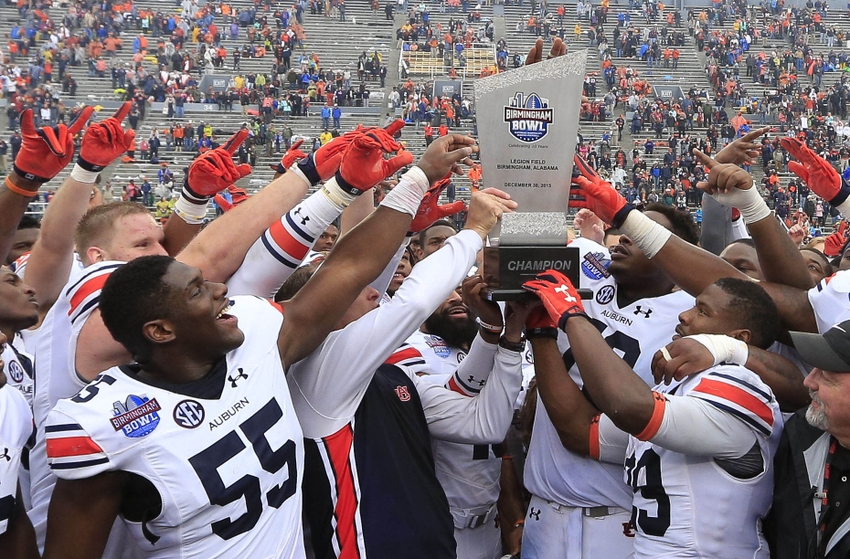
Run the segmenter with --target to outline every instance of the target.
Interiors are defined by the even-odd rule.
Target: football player
[[[541,299],[546,311],[535,315],[527,330],[534,350],[538,379],[558,384],[558,395],[573,412],[569,422],[561,422],[562,442],[574,452],[625,467],[625,479],[634,492],[630,520],[623,528],[634,536],[634,557],[768,557],[769,553],[761,532],[761,521],[770,508],[773,486],[772,462],[783,424],[779,406],[769,387],[755,373],[738,364],[747,362],[747,343],[764,350],[775,341],[779,323],[777,310],[764,290],[749,281],[725,278],[710,286],[697,298],[695,306],[678,317],[677,336],[694,337],[715,350],[716,362],[708,370],[671,385],[657,385],[653,390],[610,348],[588,315],[571,281],[556,271],[547,271],[524,285]],[[557,345],[557,325],[566,332],[582,376],[587,397],[568,376]],[[727,334],[706,337],[701,334]]]
[[[304,557],[300,492],[304,450],[301,428],[295,416],[283,371],[312,353],[365,287],[391,261],[430,183],[437,181],[473,152],[472,139],[453,135],[434,145],[367,220],[343,238],[315,276],[286,306],[286,321],[277,306],[253,297],[227,297],[227,287],[206,280],[198,269],[163,256],[136,259],[111,271],[100,296],[100,314],[109,332],[131,354],[136,365],[112,367],[70,400],[61,400],[51,413],[44,429],[51,469],[59,478],[51,501],[45,557],[92,557],[101,554],[114,519],[119,515],[149,557],[195,556],[200,557]],[[346,151],[336,179],[325,185],[326,195],[349,200],[411,161],[407,153],[385,160],[385,149],[399,149],[381,129],[353,139]]]

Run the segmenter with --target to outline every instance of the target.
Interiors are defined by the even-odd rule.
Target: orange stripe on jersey
[[[599,436],[599,423],[601,415],[596,415],[591,421],[589,429],[589,437],[588,442],[589,452],[589,456],[595,460],[599,460],[600,453]]]
[[[270,235],[277,245],[286,253],[296,260],[302,260],[306,255],[310,247],[300,242],[291,235],[285,228],[279,219],[269,229]]]
[[[59,458],[94,454],[103,452],[100,446],[89,437],[83,436],[79,437],[48,438],[46,442],[46,450],[48,458]]]
[[[447,383],[450,390],[468,397],[469,394],[460,387],[453,376],[452,376]]]
[[[351,467],[350,458],[351,449],[353,444],[353,430],[349,424],[324,440],[330,460],[334,470],[337,495],[337,500],[334,513],[336,518],[336,533],[341,551],[337,559],[359,559],[360,555],[357,540],[357,531],[355,523],[355,515],[358,504]]]
[[[667,401],[664,395],[653,391],[654,403],[654,408],[650,420],[641,432],[634,436],[641,441],[647,441],[656,435],[662,424]]]
[[[267,300],[267,302],[282,314],[284,314],[283,306],[276,302],[271,300]]]
[[[110,274],[106,273],[95,277],[86,281],[73,295],[70,302],[70,308],[68,313],[69,317],[87,297],[96,291],[102,289]]]
[[[393,354],[387,359],[385,363],[393,365],[401,361],[412,358],[417,357],[422,357],[420,352],[415,348],[412,347],[399,351]]]
[[[769,425],[772,426],[774,422],[773,414],[769,406],[759,399],[742,389],[726,383],[704,378],[694,389],[694,391],[720,397],[738,405],[753,413]]]

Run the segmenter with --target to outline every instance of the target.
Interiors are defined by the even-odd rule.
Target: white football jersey
[[[818,332],[823,333],[833,326],[850,318],[850,270],[838,272],[822,280],[813,288],[808,291],[808,298],[813,310],[817,323]]]
[[[604,247],[586,239],[577,239],[570,245],[580,249],[580,287],[593,290],[593,298],[582,301],[586,312],[608,343],[649,386],[654,384],[651,373],[651,360],[656,351],[671,341],[680,313],[693,307],[694,298],[681,290],[660,297],[641,299],[621,309],[617,302],[617,284],[607,271],[609,253]],[[571,507],[617,506],[628,509],[631,505],[631,490],[622,482],[622,472],[617,465],[603,463],[571,452],[564,448],[539,396],[534,426],[524,473],[525,486],[533,495]],[[583,383],[571,353],[566,335],[561,332],[557,341],[571,378],[581,387]]]
[[[32,417],[29,407],[21,393],[12,386],[4,385],[0,390],[0,534],[6,533],[9,522],[15,512],[16,504],[19,471],[23,448],[33,430]]]
[[[14,340],[6,344],[1,357],[4,363],[4,371],[9,385],[20,391],[25,398],[30,408],[32,408],[33,390],[33,357],[25,351],[23,339],[20,334],[16,334]]]
[[[123,502],[122,519],[150,558],[303,558],[305,554],[301,522],[301,482],[303,471],[303,436],[291,402],[277,344],[278,334],[283,318],[279,307],[256,297],[234,297],[230,313],[237,317],[246,340],[226,356],[204,380],[203,395],[179,393],[141,381],[127,366],[107,370],[71,399],[60,401],[50,415],[46,427],[48,460],[53,471],[63,479],[84,479],[109,471],[131,472],[146,494],[145,502]]]
[[[469,509],[491,504],[497,501],[500,489],[499,481],[501,469],[501,451],[496,452],[493,445],[476,445],[457,443],[431,438],[437,477],[445,492],[451,508]],[[464,375],[456,375],[459,363],[467,356],[466,352],[449,345],[439,336],[416,331],[389,359],[388,363],[401,365],[418,374],[423,381],[443,386],[453,391],[471,397],[477,395],[486,383],[491,371],[490,366],[476,371],[467,370]],[[476,337],[475,344],[491,345]]]
[[[655,392],[700,399],[733,416],[751,428],[761,452],[764,468],[762,473],[747,479],[734,476],[722,468],[712,456],[701,456],[669,450],[651,442],[630,437],[625,462],[625,480],[634,490],[632,522],[635,526],[635,558],[671,557],[715,558],[742,557],[767,559],[769,551],[761,532],[761,520],[770,508],[773,492],[773,459],[779,440],[783,423],[778,403],[770,390],[755,373],[736,365],[720,365],[702,373],[689,377],[679,385],[656,385]],[[680,429],[681,444],[687,445],[690,437],[699,437],[699,429],[689,432]]]
[[[49,413],[60,399],[72,397],[88,383],[77,375],[75,365],[77,339],[86,320],[97,307],[100,292],[110,273],[124,263],[111,261],[94,264],[88,267],[83,274],[71,274],[71,279],[63,288],[58,298],[43,320],[34,341],[28,340],[28,348],[36,358],[35,367],[35,389],[32,408],[36,427],[35,443],[30,455],[30,468],[32,508],[29,512],[40,548],[43,548],[46,531],[47,513],[50,499],[56,479],[47,463],[44,427]]]

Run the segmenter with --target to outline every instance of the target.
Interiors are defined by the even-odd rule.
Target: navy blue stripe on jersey
[[[261,237],[263,243],[268,252],[277,260],[281,263],[290,268],[297,268],[297,264],[293,263],[286,259],[278,253],[276,249],[271,245],[267,238],[265,232]]]
[[[58,424],[56,425],[48,425],[44,428],[46,433],[61,432],[68,431],[83,430],[82,426],[78,424]]]
[[[715,376],[720,377],[741,385],[758,394],[765,400],[768,402],[773,401],[771,395],[751,384],[734,376],[721,373],[717,372],[711,372],[706,376]]]
[[[296,224],[288,212],[285,217],[292,230],[304,239],[306,244],[311,244],[316,240],[313,238]]]
[[[60,469],[72,469],[83,468],[106,463],[110,460],[106,457],[90,460],[58,463],[54,461],[50,463],[50,468],[55,470]]]
[[[471,387],[466,383],[455,373],[454,377],[456,381],[460,384],[463,389],[469,392],[474,393],[479,393],[481,389],[480,387],[476,388]]]
[[[99,267],[91,272],[86,274],[79,279],[76,283],[67,289],[65,295],[67,296],[79,286],[91,277],[96,274],[104,271],[114,269],[119,267],[123,265],[123,263],[118,263]]]
[[[759,424],[747,415],[729,406],[710,400],[702,400],[724,411],[732,414],[739,419],[750,425],[768,438],[771,432]]]
[[[99,296],[92,299],[80,308],[77,311],[71,319],[71,323],[74,324],[77,319],[84,314],[90,309],[95,306],[99,305]]]

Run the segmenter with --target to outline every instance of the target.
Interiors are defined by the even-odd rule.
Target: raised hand
[[[541,62],[544,50],[543,38],[538,38],[534,46],[530,49],[525,61],[525,65],[528,65]],[[559,38],[555,38],[550,49],[549,54],[547,58],[552,58],[565,55],[566,53],[566,44]]]
[[[443,205],[439,205],[439,197],[451,182],[450,176],[437,182],[429,188],[422,200],[416,215],[412,221],[408,233],[411,234],[417,233],[428,227],[433,223],[438,220],[462,211],[467,207],[463,201],[458,201]]]
[[[472,137],[458,134],[449,134],[436,140],[429,146],[417,165],[425,174],[431,185],[451,173],[459,175],[464,175],[458,163],[462,163],[468,166],[472,166],[472,160],[468,158],[471,154],[480,151]]]
[[[591,211],[604,222],[615,226],[619,226],[633,207],[627,204],[626,200],[583,159],[578,155],[574,155],[574,171],[572,181],[574,187],[571,191],[569,207],[585,208]]]
[[[293,165],[302,160],[307,158],[308,154],[299,149],[305,140],[301,139],[292,144],[290,147],[285,153],[278,164],[273,167],[277,174],[283,174]]]
[[[247,164],[235,165],[233,156],[249,134],[246,129],[241,129],[228,139],[223,145],[200,156],[190,165],[187,181],[184,191],[198,203],[204,203],[215,194],[226,189],[240,179],[250,174],[252,170],[251,166]]]
[[[695,149],[693,153],[699,161],[705,165],[708,171],[708,181],[698,183],[696,187],[710,195],[721,204],[738,209],[746,223],[753,223],[770,216],[770,211],[763,199],[750,174],[739,166],[729,163],[719,163],[704,153]]]
[[[340,165],[336,175],[336,181],[341,189],[351,195],[359,195],[413,162],[413,157],[411,153],[404,150],[400,143],[395,141],[388,131],[380,128],[355,137],[342,156]],[[385,159],[384,154],[399,152],[395,156],[389,159]]]
[[[487,329],[487,325],[499,328],[503,327],[503,321],[502,312],[498,304],[489,300],[484,297],[483,292],[487,285],[479,274],[467,278],[463,281],[461,289],[463,303],[479,318],[482,323],[482,328]],[[499,335],[499,332],[492,331],[491,334]]]
[[[381,131],[391,138],[405,126],[405,122],[401,119],[397,119],[384,128],[365,128],[360,125],[354,130],[332,140],[308,156],[298,161],[297,168],[306,180],[313,185],[326,181],[335,176],[340,167],[343,155],[352,142],[357,138],[374,131]]]
[[[749,164],[760,155],[761,144],[755,142],[755,140],[771,130],[771,128],[761,128],[750,132],[728,144],[719,152],[715,156],[714,161],[720,163],[728,163],[738,165],[746,163]]]
[[[780,145],[794,157],[797,161],[789,161],[788,168],[807,184],[811,190],[835,207],[841,204],[850,196],[850,187],[844,185],[840,175],[831,165],[800,141],[794,138],[781,138]]]
[[[582,238],[587,238],[599,244],[603,244],[605,235],[605,231],[604,222],[594,213],[590,209],[581,208],[574,218],[574,227],[580,234]]]
[[[98,123],[93,124],[87,129],[82,141],[80,152],[77,163],[84,170],[90,172],[99,172],[128,150],[133,144],[135,137],[135,131],[131,129],[124,131],[121,123],[131,110],[132,102],[127,101],[110,117]]]
[[[14,172],[22,179],[40,184],[49,181],[65,168],[73,160],[74,150],[74,136],[82,130],[94,111],[93,107],[86,107],[74,122],[68,127],[64,124],[36,129],[34,125],[32,109],[27,109],[21,114],[22,144],[13,165]]]
[[[563,330],[568,319],[577,316],[587,316],[585,312],[581,298],[571,280],[561,273],[555,270],[549,270],[537,275],[535,279],[523,283],[523,289],[535,294],[542,302],[552,321],[556,323]]]
[[[487,188],[472,195],[469,211],[465,228],[475,231],[483,240],[492,229],[503,214],[511,212],[517,208],[517,203],[513,201],[507,193],[494,188]]]

